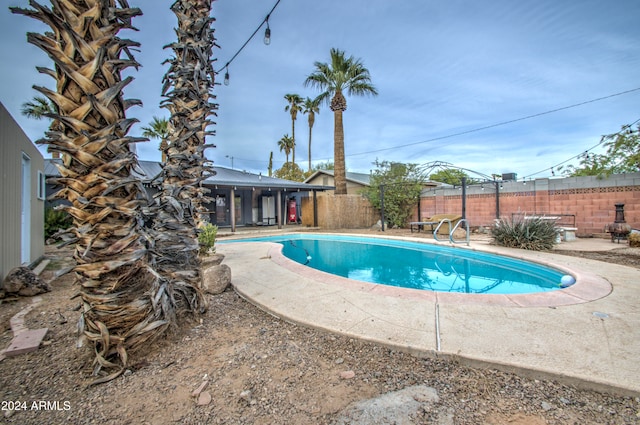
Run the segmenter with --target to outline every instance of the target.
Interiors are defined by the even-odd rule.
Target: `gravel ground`
[[[455,361],[438,358],[418,358],[377,345],[287,323],[263,312],[241,298],[232,290],[209,298],[210,305],[207,312],[154,345],[145,353],[135,353],[128,371],[115,381],[89,387],[92,355],[88,348],[75,348],[78,299],[72,299],[75,289],[69,275],[53,282],[53,292],[42,295],[43,301],[25,317],[29,328],[46,327],[50,330],[42,347],[34,352],[0,361],[0,423],[23,424],[61,423],[76,424],[119,424],[126,423],[161,424],[333,424],[348,404],[416,385],[426,385],[438,391],[437,403],[426,403],[404,423],[427,424],[581,424],[640,424],[640,398],[585,390],[542,379],[532,379],[503,371],[468,367]],[[0,347],[7,347],[11,338],[9,319],[32,300],[22,299],[0,303]],[[59,258],[45,274],[69,261]],[[192,393],[204,383],[204,387],[196,398]]]

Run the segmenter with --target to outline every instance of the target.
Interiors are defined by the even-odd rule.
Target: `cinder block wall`
[[[509,219],[516,215],[562,214],[575,216],[575,223],[578,236],[590,236],[604,233],[607,225],[613,223],[615,216],[615,203],[625,203],[625,221],[635,228],[640,230],[640,173],[614,175],[601,179],[593,176],[550,179],[539,179],[528,181],[498,183],[499,193],[499,218]],[[490,226],[496,217],[496,187],[493,183],[469,186],[466,191],[466,216],[471,226]],[[454,189],[437,189],[424,193],[420,203],[420,217],[426,218],[436,214],[449,213],[462,213],[462,189]],[[414,219],[418,218],[417,210]]]

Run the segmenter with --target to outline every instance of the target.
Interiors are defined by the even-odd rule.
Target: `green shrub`
[[[44,225],[45,239],[51,238],[58,230],[65,229],[69,228],[73,222],[71,216],[65,211],[61,210],[57,210],[50,207],[46,207],[45,210],[44,221]]]
[[[492,235],[496,244],[512,248],[516,248],[539,251],[552,249],[556,241],[557,233],[553,222],[539,218],[516,220],[512,222],[502,219],[498,221],[492,230]]]
[[[215,252],[215,242],[217,234],[218,228],[216,225],[212,225],[211,223],[207,223],[199,229],[198,239],[200,246],[200,251],[202,254],[211,253]]]

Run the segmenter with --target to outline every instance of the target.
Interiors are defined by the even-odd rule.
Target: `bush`
[[[538,218],[522,220],[516,220],[512,222],[502,219],[496,223],[492,230],[492,235],[496,244],[512,248],[516,248],[539,251],[552,249],[556,242],[557,234],[553,221]]]
[[[200,228],[198,236],[198,240],[200,245],[200,251],[202,254],[213,253],[215,252],[215,242],[217,234],[218,228],[217,226],[210,223],[207,223]]]
[[[50,238],[57,232],[62,229],[66,229],[70,227],[73,222],[71,216],[65,211],[61,210],[57,210],[50,207],[45,208],[44,223],[45,240]]]
[[[628,237],[629,245],[631,247],[640,247],[640,233],[636,232],[631,232]]]

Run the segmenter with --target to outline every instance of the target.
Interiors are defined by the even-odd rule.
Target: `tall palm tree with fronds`
[[[278,146],[281,152],[285,151],[286,159],[286,163],[290,162],[289,161],[289,154],[290,154],[292,150],[294,145],[293,143],[293,139],[287,134],[285,134],[278,142]]]
[[[379,94],[372,83],[369,71],[364,66],[361,60],[352,56],[346,57],[345,52],[338,49],[332,48],[330,52],[331,63],[314,62],[315,71],[307,77],[304,84],[318,89],[322,92],[318,97],[320,103],[328,104],[330,108],[334,113],[334,163],[335,195],[347,194],[346,181],[343,117],[343,113],[347,108],[347,103],[344,94],[362,96]]]
[[[67,234],[68,243],[74,243],[75,272],[82,302],[82,310],[79,326],[83,339],[93,345],[95,383],[110,380],[122,373],[128,365],[130,352],[135,352],[160,335],[171,324],[173,304],[165,289],[167,281],[159,276],[151,266],[141,211],[146,202],[142,183],[132,172],[138,161],[128,145],[145,139],[127,136],[129,129],[136,120],[126,118],[125,112],[130,106],[140,104],[139,100],[123,99],[122,90],[134,79],[130,76],[122,79],[120,74],[125,68],[139,66],[130,51],[130,47],[139,47],[139,43],[119,37],[121,29],[132,29],[132,18],[142,14],[139,8],[130,8],[125,0],[96,0],[90,1],[56,0],[51,9],[31,0],[29,8],[11,8],[12,12],[34,18],[49,26],[52,30],[43,34],[27,33],[27,41],[43,50],[55,63],[54,69],[38,68],[56,80],[56,91],[38,86],[33,87],[55,105],[54,110],[42,114],[56,122],[38,143],[48,145],[49,151],[63,153],[62,163],[58,166],[61,177],[55,182],[62,186],[56,197],[68,200],[70,205],[63,207],[73,218],[73,226]]]
[[[288,104],[285,108],[285,112],[289,112],[291,117],[292,123],[292,135],[291,137],[293,142],[292,155],[292,162],[295,163],[295,148],[296,144],[295,131],[295,120],[296,122],[298,112],[302,110],[303,98],[297,94],[286,94],[284,97]]]
[[[55,105],[45,97],[41,96],[36,96],[30,101],[24,102],[21,106],[21,114],[27,117],[39,120],[45,117],[45,114],[51,114],[55,113]]]
[[[311,151],[312,131],[315,121],[315,114],[319,113],[319,103],[320,103],[318,98],[312,99],[307,97],[303,104],[303,113],[308,115],[309,136],[308,147],[308,171],[311,172]]]
[[[150,124],[146,127],[142,127],[142,136],[147,138],[154,139],[160,139],[161,141],[158,149],[162,152],[162,162],[164,163],[166,160],[166,151],[169,146],[167,140],[169,136],[169,121],[165,118],[159,118],[154,116]]]

